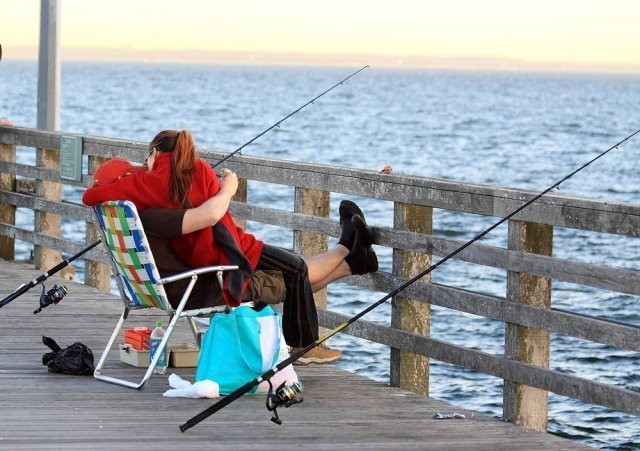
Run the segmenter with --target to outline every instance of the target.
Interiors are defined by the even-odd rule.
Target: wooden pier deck
[[[165,398],[161,394],[168,389],[167,376],[154,376],[144,390],[140,392],[94,380],[93,377],[49,374],[40,357],[49,350],[41,342],[42,335],[52,337],[64,348],[77,340],[89,346],[98,358],[121,310],[121,304],[117,297],[81,284],[71,283],[52,277],[45,284],[49,290],[55,282],[68,285],[69,293],[58,305],[51,306],[34,316],[41,288],[34,288],[0,310],[0,450],[91,449],[125,450],[164,449],[409,449],[438,450],[568,450],[588,448],[555,436],[530,430],[388,386],[331,366],[296,367],[304,386],[304,402],[287,409],[278,409],[283,426],[272,423],[261,396],[245,396],[186,432],[181,433],[178,426],[216,401],[207,399]],[[42,274],[27,265],[0,260],[0,298],[4,298],[20,285]],[[141,371],[119,362],[117,353],[112,353],[109,369],[119,375],[131,377]],[[438,420],[431,418],[435,412],[458,412],[466,414],[466,420]],[[173,372],[188,380],[193,380],[194,369],[169,368],[167,374]],[[138,325],[153,324],[150,316],[136,315]],[[186,340],[190,334],[185,326],[175,334]]]

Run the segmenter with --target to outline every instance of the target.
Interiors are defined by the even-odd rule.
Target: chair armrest
[[[225,271],[236,270],[240,268],[236,265],[221,265],[219,266],[211,266],[199,268],[187,271],[167,277],[159,279],[158,282],[160,284],[165,284],[191,277],[206,273],[213,272],[221,272]]]

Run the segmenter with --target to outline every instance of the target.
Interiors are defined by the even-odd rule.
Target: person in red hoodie
[[[144,211],[158,211],[157,207],[183,211],[201,205],[211,198],[220,214],[209,224],[199,229],[188,229],[188,233],[171,238],[172,247],[179,259],[190,267],[220,264],[238,264],[243,270],[226,273],[235,277],[235,281],[226,277],[222,294],[226,303],[233,306],[239,303],[254,270],[281,271],[286,285],[283,314],[283,331],[286,341],[293,349],[304,347],[318,338],[318,324],[313,292],[325,287],[328,283],[351,274],[361,274],[377,271],[377,258],[371,246],[372,236],[361,211],[353,202],[343,201],[340,206],[340,216],[343,229],[339,243],[332,251],[311,258],[307,262],[299,256],[280,248],[263,243],[236,226],[228,210],[229,203],[237,188],[237,177],[230,172],[219,180],[209,165],[197,156],[190,132],[165,130],[157,135],[150,143],[150,151],[146,161],[148,172],[127,163],[115,165],[123,160],[110,160],[94,173],[94,185],[86,190],[82,199],[85,204],[92,205],[109,200],[127,199],[135,203],[144,221]],[[339,359],[341,352],[323,347],[316,347],[299,360],[303,363],[328,363]],[[120,177],[129,171],[129,177]]]
[[[92,205],[108,200],[125,199],[133,202],[140,212],[151,207],[180,208],[197,207],[209,198],[217,194],[220,189],[218,178],[211,167],[203,160],[198,158],[193,138],[188,130],[177,131],[166,130],[157,134],[150,144],[150,152],[147,158],[148,172],[139,171],[113,184],[98,185],[86,190],[83,196],[83,204]],[[248,283],[251,270],[257,264],[262,248],[262,243],[236,226],[228,210],[219,220],[216,231],[213,227],[204,228],[186,235],[172,239],[172,248],[186,264],[194,268],[222,264],[238,264],[240,271],[226,275],[223,296],[228,305],[235,306],[240,304],[242,294]]]

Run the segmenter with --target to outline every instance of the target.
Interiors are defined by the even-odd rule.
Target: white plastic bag
[[[216,382],[209,380],[203,380],[192,384],[191,382],[184,380],[175,374],[171,374],[168,379],[169,383],[172,388],[164,393],[163,396],[168,397],[202,398],[214,398],[219,397],[219,387]]]

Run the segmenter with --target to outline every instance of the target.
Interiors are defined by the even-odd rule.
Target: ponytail
[[[193,175],[195,171],[194,167],[196,156],[196,151],[194,142],[190,133],[187,129],[177,133],[175,146],[172,155],[171,164],[173,175],[170,191],[170,199],[182,208],[191,208],[192,206],[189,195]]]
[[[151,148],[155,147],[160,152],[171,152],[171,166],[172,174],[170,190],[170,201],[175,204],[178,208],[191,208],[192,206],[189,196],[193,175],[195,172],[195,162],[197,155],[194,141],[191,134],[188,130],[176,131],[170,130],[166,130],[159,133],[150,143]]]

